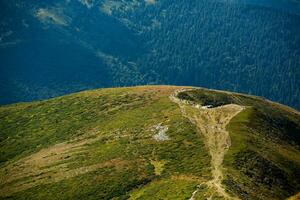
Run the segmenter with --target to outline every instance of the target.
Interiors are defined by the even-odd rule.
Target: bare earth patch
[[[213,108],[203,107],[200,105],[195,105],[187,101],[180,100],[177,96],[178,93],[187,89],[177,91],[169,97],[173,102],[177,103],[180,107],[183,115],[196,125],[199,131],[204,137],[206,145],[212,158],[211,163],[213,179],[205,183],[210,187],[214,189],[218,195],[222,196],[226,199],[238,199],[230,196],[226,191],[222,184],[223,176],[223,167],[222,165],[225,153],[227,152],[231,144],[229,133],[225,130],[227,125],[233,117],[243,110],[244,108],[238,105],[230,104],[218,107]],[[199,189],[195,190],[190,199],[193,199]]]
[[[154,126],[153,125],[152,131],[156,133],[153,137],[156,141],[165,141],[170,140],[169,136],[165,133],[168,131],[168,126],[163,126],[162,124],[158,124]]]
[[[297,194],[293,196],[288,198],[287,200],[300,200],[300,192],[298,193]]]

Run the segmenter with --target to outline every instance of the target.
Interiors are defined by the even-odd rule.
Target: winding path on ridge
[[[211,157],[211,161],[212,173],[213,179],[205,183],[209,188],[213,188],[219,196],[221,196],[227,199],[238,199],[238,198],[230,196],[226,191],[222,184],[223,176],[223,166],[222,166],[225,154],[228,150],[231,144],[231,142],[229,134],[226,130],[226,126],[232,118],[244,109],[243,107],[235,104],[230,104],[213,108],[209,108],[201,107],[201,105],[196,105],[188,101],[179,99],[177,96],[179,92],[187,91],[192,89],[181,89],[183,90],[178,90],[173,94],[170,97],[171,100],[179,105],[183,116],[189,119],[192,123],[196,125],[199,131],[204,137],[206,146],[208,147]],[[190,200],[194,200],[194,198],[199,189],[194,191]],[[213,194],[208,198],[211,199]]]

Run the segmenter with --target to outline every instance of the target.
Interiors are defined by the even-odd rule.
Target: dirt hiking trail
[[[208,187],[214,189],[217,194],[218,195],[230,200],[233,199],[238,199],[238,198],[230,196],[226,191],[222,184],[223,176],[223,166],[222,166],[225,154],[228,150],[231,145],[231,142],[229,134],[226,130],[227,125],[231,119],[244,109],[241,105],[230,104],[213,108],[202,107],[201,105],[194,104],[188,101],[179,99],[177,96],[179,92],[186,91],[190,89],[177,90],[173,95],[169,96],[172,101],[178,104],[184,117],[188,118],[192,123],[196,125],[198,130],[203,136],[207,147],[211,156],[211,161],[212,173],[213,179],[205,183]],[[190,200],[194,200],[197,192],[199,191],[199,186],[198,189],[194,191]],[[209,199],[211,199],[213,195],[211,195]]]

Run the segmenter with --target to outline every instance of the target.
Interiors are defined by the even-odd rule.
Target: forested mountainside
[[[87,91],[38,102],[14,104],[0,107],[0,199],[11,199],[49,200],[54,199],[82,199],[147,200],[151,199],[180,200],[187,199],[200,200],[204,199],[235,200],[282,200],[300,193],[300,149],[300,113],[288,107],[253,96],[234,93],[187,87],[159,86],[104,89]]]
[[[172,1],[162,0],[129,1],[109,0],[60,0],[50,1],[22,0],[0,1],[1,10],[0,17],[0,98],[1,104],[47,98],[85,89],[101,87],[126,86],[144,84],[168,84],[200,86],[241,92],[262,96],[300,109],[300,13],[299,2],[286,0],[250,1],[238,1],[176,0]]]

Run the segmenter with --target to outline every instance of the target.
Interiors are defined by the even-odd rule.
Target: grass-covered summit
[[[284,199],[297,194],[300,190],[300,143],[300,117],[299,112],[289,108],[257,97],[225,92],[194,88],[166,86],[103,89],[82,92],[39,102],[17,104],[0,107],[0,199],[196,199],[280,199]]]

